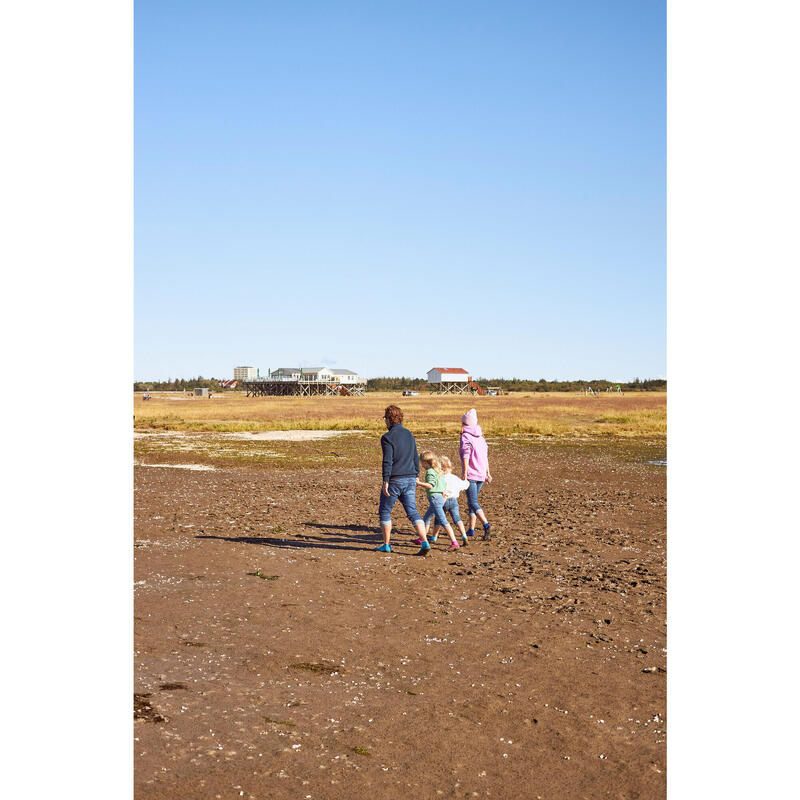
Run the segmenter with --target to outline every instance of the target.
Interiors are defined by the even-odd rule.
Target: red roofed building
[[[444,382],[451,383],[468,383],[470,378],[469,374],[463,368],[441,367],[433,367],[427,373],[427,379],[430,384],[440,384]]]
[[[432,393],[443,394],[486,394],[485,390],[473,381],[467,371],[463,368],[445,367],[433,367],[427,373],[427,380]]]

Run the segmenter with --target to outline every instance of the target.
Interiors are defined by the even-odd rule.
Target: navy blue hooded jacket
[[[382,473],[383,481],[388,482],[390,478],[411,477],[417,477],[419,473],[419,456],[413,434],[401,424],[397,423],[392,425],[387,432],[381,438],[381,444],[383,457],[382,464]]]

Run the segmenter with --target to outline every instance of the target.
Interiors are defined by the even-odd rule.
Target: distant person
[[[444,475],[446,487],[444,495],[443,511],[445,515],[449,513],[454,526],[458,527],[462,540],[462,546],[468,546],[468,541],[464,524],[460,516],[458,497],[461,491],[469,487],[469,481],[460,479],[452,473],[452,463],[447,456],[440,456],[439,458]],[[433,511],[429,508],[423,516],[423,520],[426,524],[428,532],[434,517]],[[430,539],[435,543],[437,539],[438,523],[433,528],[433,535]]]
[[[426,470],[424,481],[417,479],[416,484],[425,487],[429,502],[429,506],[423,521],[430,516],[435,519],[436,527],[445,528],[451,540],[451,550],[459,549],[460,545],[456,539],[452,526],[448,522],[443,510],[445,500],[444,496],[447,486],[443,469],[437,456],[432,451],[426,451],[421,454],[420,459],[422,465]],[[436,540],[436,528],[434,528],[434,543]],[[422,544],[421,538],[416,542]]]
[[[488,462],[488,445],[483,435],[481,427],[477,424],[477,412],[473,407],[462,416],[462,430],[459,450],[462,466],[462,480],[469,481],[469,486],[466,491],[470,518],[470,525],[466,535],[474,538],[476,517],[483,523],[483,540],[489,540],[491,526],[478,501],[478,495],[485,483],[491,483],[492,479]]]
[[[382,458],[382,487],[379,503],[379,517],[384,543],[375,549],[379,552],[391,552],[390,539],[392,527],[391,511],[397,499],[400,499],[408,518],[414,526],[421,541],[421,547],[416,555],[427,556],[431,550],[427,539],[425,525],[416,507],[416,488],[419,471],[419,456],[413,434],[402,426],[403,413],[397,405],[389,405],[385,410],[384,421],[388,430],[381,438]]]

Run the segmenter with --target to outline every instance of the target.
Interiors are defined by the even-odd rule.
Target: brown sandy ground
[[[429,558],[415,558],[410,526],[397,503],[393,555],[377,554],[378,438],[351,437],[307,444],[326,465],[286,459],[271,466],[222,466],[213,471],[135,467],[135,787],[138,800],[209,798],[611,798],[652,800],[665,797],[665,563],[665,469],[646,460],[664,457],[663,444],[561,446],[507,440],[490,442],[494,482],[480,496],[496,533],[455,553],[446,552],[442,538]],[[454,455],[454,442],[418,441],[418,445]],[[163,453],[146,463],[193,460]]]

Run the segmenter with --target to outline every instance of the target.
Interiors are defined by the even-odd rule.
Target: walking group
[[[477,419],[477,411],[473,408],[463,415],[459,450],[461,478],[453,474],[453,466],[448,456],[438,456],[429,450],[419,454],[413,434],[403,426],[403,412],[397,405],[389,405],[385,411],[384,420],[388,431],[381,437],[382,459],[382,487],[379,504],[379,517],[384,543],[375,549],[380,552],[392,553],[390,541],[392,528],[391,511],[398,498],[418,535],[415,543],[421,545],[417,555],[427,556],[431,549],[430,541],[436,543],[440,530],[444,530],[449,538],[451,551],[466,546],[474,535],[477,520],[483,525],[483,539],[490,539],[491,526],[478,501],[478,496],[484,484],[492,481],[488,460],[488,447]],[[416,486],[424,487],[429,503],[428,508],[423,516],[419,514],[416,504]],[[465,528],[460,515],[458,499],[462,490],[466,492],[469,516],[469,528]],[[424,479],[419,478],[421,464],[425,470]],[[456,528],[460,535],[460,542],[455,532]],[[452,521],[452,526],[447,519],[447,513]]]

